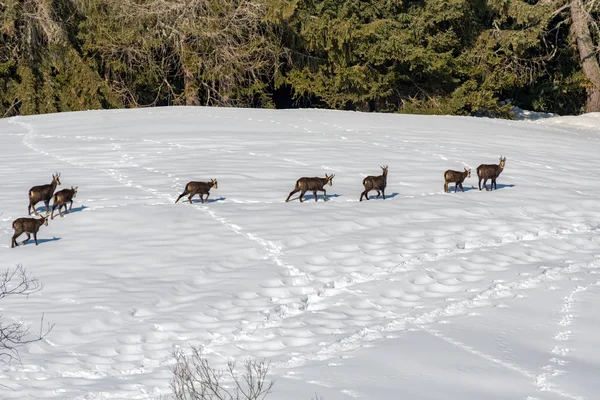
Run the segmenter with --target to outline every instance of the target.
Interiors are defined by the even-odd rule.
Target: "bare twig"
[[[49,325],[44,329],[44,317],[42,313],[39,332],[34,338],[28,338],[29,328],[23,321],[19,321],[7,323],[0,315],[0,362],[7,364],[19,359],[18,349],[28,344],[39,341],[46,337],[52,329],[54,325]],[[30,276],[25,269],[20,264],[14,270],[9,269],[0,275],[0,300],[9,296],[28,296],[41,290],[42,286],[38,280]]]
[[[177,350],[174,354],[176,363],[173,369],[173,374],[171,385],[176,400],[262,400],[271,392],[274,382],[266,379],[270,369],[270,363],[263,361],[246,360],[243,372],[237,372],[234,361],[229,361],[225,371],[217,370],[213,368],[202,354],[200,348],[192,347],[192,353],[186,356],[183,352]]]

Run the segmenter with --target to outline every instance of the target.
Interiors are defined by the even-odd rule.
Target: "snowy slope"
[[[600,185],[600,120],[589,116],[520,122],[474,118],[373,114],[312,110],[255,110],[182,107],[69,113],[0,120],[0,213],[0,259],[5,268],[21,263],[44,284],[44,290],[26,299],[5,299],[0,302],[3,318],[21,318],[37,327],[41,313],[56,326],[47,339],[21,351],[22,362],[0,370],[1,399],[156,399],[168,394],[173,348],[202,344],[214,365],[250,357],[271,359],[275,389],[268,399],[309,399],[316,394],[326,399],[595,399],[599,390],[600,350],[596,344],[600,321]],[[72,213],[41,228],[37,247],[32,243],[11,250],[12,220],[26,214],[28,188],[49,182],[54,171],[61,172],[62,187],[80,186]],[[337,174],[327,192],[330,201],[285,201],[297,178]],[[378,175],[383,164],[389,165],[387,199],[358,202],[364,176]],[[217,179],[208,204],[174,203],[187,181]],[[495,192],[477,191],[476,166],[496,162],[501,154],[508,159]],[[473,176],[465,181],[465,192],[443,194],[443,172],[473,167]]]

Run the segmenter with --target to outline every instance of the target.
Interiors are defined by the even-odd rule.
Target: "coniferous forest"
[[[0,117],[92,109],[178,105],[195,105],[274,108],[313,107],[365,111],[493,116],[510,118],[512,106],[567,115],[600,110],[599,24],[600,1],[594,0],[167,0],[0,0]]]

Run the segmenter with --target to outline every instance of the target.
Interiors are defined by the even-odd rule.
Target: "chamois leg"
[[[70,202],[69,212],[72,211],[73,201],[72,199]],[[65,206],[65,212],[67,211],[66,208],[66,203]]]
[[[314,190],[313,193],[315,199],[315,203],[318,199],[317,194],[317,190]]]
[[[491,188],[492,186],[492,188],[497,190],[496,178],[492,178]]]
[[[15,248],[13,247],[18,246],[18,244],[16,240],[22,233],[22,231],[16,231],[12,238],[11,247],[11,248]]]
[[[192,199],[196,194],[197,193],[192,193],[188,196],[188,200],[190,204],[193,204]]]
[[[327,201],[327,196],[326,191],[327,190],[323,189],[323,194],[324,192],[323,197],[323,201]]]
[[[189,192],[186,188],[186,190],[184,190],[184,192],[180,195],[179,196],[175,202],[176,203],[184,196],[190,193]]]
[[[380,197],[381,193],[378,189],[377,192],[376,200],[377,199]]]
[[[34,239],[36,246],[38,245],[37,234],[37,232],[35,232],[33,233]]]
[[[478,185],[479,190],[482,190],[481,184],[482,178],[480,177],[479,176]]]
[[[488,178],[485,178],[483,184],[484,187],[486,191],[490,191],[489,190],[487,186],[487,182]]]
[[[50,213],[50,200],[44,200],[44,202],[46,209],[46,215],[49,215]]]
[[[445,193],[449,192],[448,183],[449,182],[445,181],[444,186],[444,191]]]
[[[31,237],[30,233],[26,232],[27,237],[28,238],[23,241],[23,245],[24,245],[29,241]]]
[[[384,201],[385,199],[385,189],[382,189],[382,194]]]
[[[306,189],[302,189],[301,193],[299,197],[300,202],[303,202],[303,197],[305,194],[307,190]]]
[[[368,200],[369,200],[368,191],[369,193],[370,189],[365,189],[361,194],[360,202],[361,200],[362,202],[362,198],[364,194],[365,199]]]
[[[210,193],[207,193],[206,196],[205,201],[207,204],[208,200]]]
[[[31,215],[31,209],[33,209],[34,214],[37,216],[39,216],[39,214],[36,209],[36,203],[37,205],[38,201],[30,201],[30,206],[29,204],[28,211],[29,215]]]
[[[298,192],[299,190],[300,192],[300,189],[296,187],[292,192],[290,192],[286,200],[286,202],[288,202],[292,195]]]
[[[459,183],[455,182],[455,193],[456,193],[459,186]]]
[[[66,213],[66,204],[64,205],[61,205],[59,207],[59,214],[62,219],[64,216],[62,212],[62,210],[63,206],[64,206],[65,210]]]
[[[53,219],[53,215],[55,210],[57,206],[56,202],[54,205],[53,203],[51,214],[51,219]],[[60,209],[59,210],[60,212]]]
[[[463,184],[461,183],[460,182],[460,187],[462,191],[463,193],[464,191]]]

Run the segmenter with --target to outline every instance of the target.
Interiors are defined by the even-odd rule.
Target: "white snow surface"
[[[521,109],[520,107],[514,106],[512,110],[515,120],[528,120],[533,121],[553,117],[557,117],[560,115],[553,113],[539,112]],[[575,117],[578,119],[580,117]]]
[[[274,110],[174,107],[130,110],[95,111],[0,119],[0,237],[0,258],[4,269],[20,264],[44,284],[43,290],[26,298],[0,299],[2,319],[22,319],[38,331],[41,315],[56,326],[44,340],[21,349],[21,362],[0,368],[0,399],[169,399],[173,349],[201,345],[210,361],[219,367],[232,358],[242,364],[247,357],[270,360],[275,387],[268,399],[427,399],[521,399],[525,400],[596,399],[600,390],[600,307],[600,118],[593,116],[543,118],[533,122],[461,117],[376,114],[315,110]],[[79,186],[72,212],[40,228],[38,247],[33,242],[11,249],[12,220],[26,215],[30,187],[51,182],[51,173],[61,172],[61,188]],[[335,174],[332,186],[327,186],[328,203],[307,194],[305,203],[284,201],[299,177]],[[218,179],[207,204],[173,203],[188,181]],[[390,165],[386,198],[358,202],[364,176],[380,174],[380,165]],[[508,160],[494,191],[477,190],[476,166],[497,163],[501,154]],[[444,170],[473,168],[462,192],[442,193]]]

